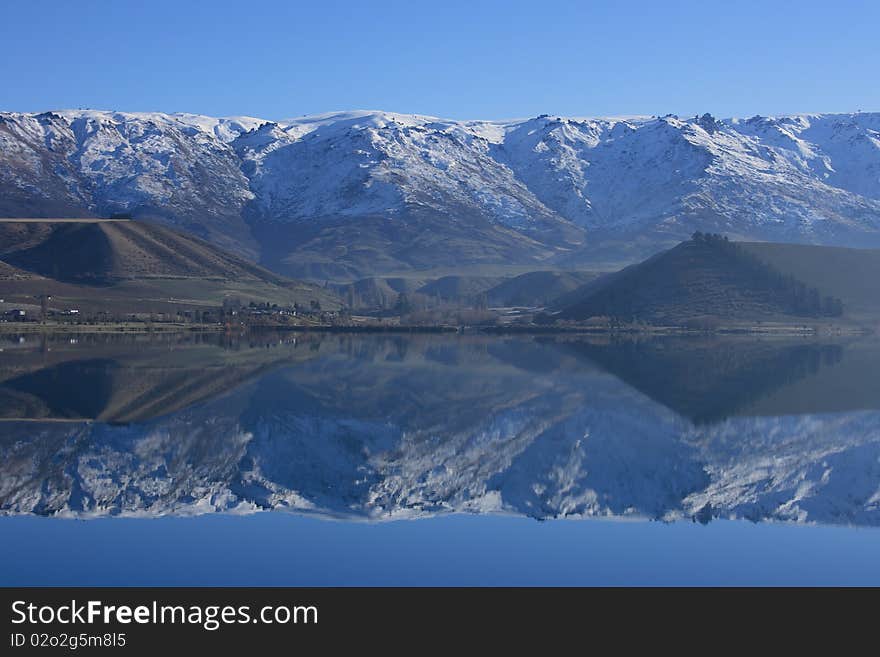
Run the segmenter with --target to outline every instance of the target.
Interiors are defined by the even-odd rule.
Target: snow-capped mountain
[[[866,113],[717,120],[708,115],[683,120],[673,116],[588,119],[545,116],[515,121],[456,121],[424,116],[365,111],[336,113],[279,121],[242,117],[220,119],[196,115],[72,110],[38,114],[0,113],[0,214],[8,216],[90,215],[123,212],[180,226],[292,274],[345,277],[420,268],[549,262],[605,262],[638,257],[683,238],[695,229],[722,231],[734,237],[844,245],[880,245],[880,113]]]

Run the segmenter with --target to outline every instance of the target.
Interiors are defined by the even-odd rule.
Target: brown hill
[[[100,284],[126,279],[186,277],[190,278],[255,279],[284,285],[288,280],[241,258],[226,252],[198,238],[148,223],[121,220],[94,222],[0,222],[0,258],[13,266],[61,281]]]
[[[339,307],[335,295],[318,287],[285,278],[196,237],[148,223],[123,220],[0,220],[0,296],[25,302],[37,294],[52,294],[58,304],[63,297],[70,305],[130,307],[136,302],[140,309],[159,312],[163,304],[218,304],[224,297],[237,296],[243,300],[284,304],[317,300],[326,308]]]

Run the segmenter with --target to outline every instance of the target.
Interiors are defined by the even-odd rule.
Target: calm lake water
[[[607,337],[432,335],[263,334],[236,340],[217,336],[0,336],[0,585],[95,585],[744,584],[880,584],[880,342],[873,339],[611,339]]]

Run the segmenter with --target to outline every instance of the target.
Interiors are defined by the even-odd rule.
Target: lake
[[[880,584],[880,342],[872,338],[796,338],[420,335],[395,334],[269,333],[235,337],[219,335],[0,335],[0,585],[294,585]]]

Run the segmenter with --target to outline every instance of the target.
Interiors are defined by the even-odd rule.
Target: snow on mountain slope
[[[512,127],[496,150],[497,156],[504,161],[551,207],[561,215],[585,228],[608,228],[660,219],[676,206],[679,199],[694,188],[695,181],[704,174],[710,158],[682,135],[680,126],[664,121],[573,120],[547,117],[528,121]]]
[[[718,120],[708,115],[684,120],[676,117],[570,118],[545,116],[513,121],[459,121],[375,111],[340,112],[275,121],[249,117],[215,118],[196,115],[72,110],[41,114],[0,113],[0,215],[86,215],[125,211],[192,230],[237,250],[277,262],[317,257],[346,264],[351,272],[366,275],[396,268],[459,265],[449,253],[435,249],[433,239],[454,243],[466,263],[502,262],[523,264],[551,259],[632,257],[669,245],[697,229],[722,231],[738,237],[844,245],[880,245],[880,113],[809,115]],[[359,239],[373,250],[357,259],[348,250]]]
[[[660,230],[679,237],[700,226],[751,238],[833,243],[855,232],[876,235],[880,208],[876,201],[880,188],[880,153],[871,126],[878,121],[877,115],[820,118],[839,127],[805,132],[820,142],[814,145],[794,135],[784,137],[789,118],[720,122],[706,115],[686,122],[672,117],[623,121],[580,121],[557,118],[538,119],[516,126],[498,147],[499,154],[546,204],[570,220],[592,231],[617,231]],[[798,126],[810,125],[805,118],[798,117]],[[838,170],[832,169],[831,160],[839,161]],[[764,125],[764,134],[757,133],[758,124]]]
[[[5,198],[0,203],[0,211],[6,216],[92,216],[128,211],[140,218],[158,218],[240,251],[255,254],[254,245],[241,216],[242,208],[253,196],[233,151],[214,133],[227,134],[241,123],[234,121],[215,124],[210,132],[204,122],[162,114],[129,114],[87,111],[36,114],[0,114],[0,187]]]
[[[454,122],[386,113],[348,113],[341,115],[305,119],[284,124],[269,124],[232,142],[256,193],[255,207],[269,220],[304,220],[325,217],[396,214],[412,206],[448,215],[451,221],[458,220],[461,211],[522,230],[529,230],[542,221],[559,221],[510,170],[490,157],[488,140]]]
[[[772,119],[757,117],[745,120],[732,119],[725,122],[738,132],[760,141],[775,157],[784,159],[806,174],[814,176],[832,186],[873,199],[880,199],[880,113],[860,113],[847,115],[805,115]]]

